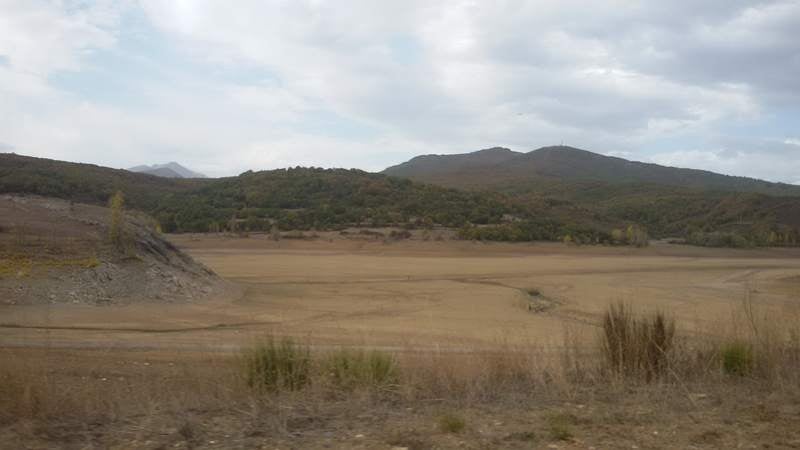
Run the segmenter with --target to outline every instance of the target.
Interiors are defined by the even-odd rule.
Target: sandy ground
[[[5,346],[174,348],[179,349],[231,350],[264,334],[293,335],[316,345],[362,345],[394,349],[405,348],[467,350],[501,344],[552,346],[563,342],[565,332],[578,338],[593,337],[600,313],[611,302],[623,300],[641,309],[660,309],[676,316],[687,333],[714,333],[716,324],[740,308],[745,297],[760,306],[796,316],[800,303],[800,251],[783,249],[763,250],[704,249],[656,243],[647,249],[566,246],[559,244],[491,244],[455,241],[397,241],[346,239],[324,234],[318,239],[273,241],[262,235],[244,237],[181,235],[169,238],[192,256],[241,287],[241,296],[187,304],[141,304],[107,307],[65,305],[0,307],[0,344]],[[546,306],[542,312],[528,311],[531,288],[542,293],[533,303]]]
[[[264,334],[292,335],[319,348],[347,345],[380,347],[397,351],[405,371],[418,360],[430,370],[469,367],[470,361],[482,361],[480,349],[562,345],[566,333],[578,340],[596,337],[599,314],[612,301],[625,300],[641,310],[660,309],[676,316],[685,333],[716,333],[741,307],[743,299],[797,321],[800,298],[800,253],[796,250],[752,250],[706,249],[658,244],[645,249],[564,246],[559,244],[488,244],[453,241],[432,242],[343,239],[334,234],[322,234],[319,239],[273,241],[260,234],[245,238],[180,235],[169,239],[242,289],[238,295],[195,303],[141,303],[122,306],[50,305],[0,305],[0,369],[5,367],[21,384],[0,385],[22,397],[7,405],[20,411],[0,427],[0,449],[99,448],[127,449],[352,448],[369,449],[522,448],[800,448],[800,403],[796,386],[772,386],[757,382],[710,378],[707,382],[645,385],[545,383],[519,387],[491,385],[496,394],[466,387],[419,399],[307,392],[270,398],[236,394],[236,358],[230,352]],[[465,429],[457,434],[441,430],[441,417],[454,413],[465,421]],[[543,312],[529,311],[528,304],[545,305]],[[493,373],[485,363],[476,374]],[[542,293],[533,299],[527,292],[536,289]]]

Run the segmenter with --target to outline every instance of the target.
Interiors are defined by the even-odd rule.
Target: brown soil
[[[589,351],[597,335],[598,316],[611,301],[624,300],[643,310],[663,310],[677,318],[682,336],[715,336],[744,299],[796,322],[800,308],[800,253],[795,250],[753,250],[707,249],[659,244],[643,249],[565,246],[558,244],[492,244],[414,239],[395,242],[377,237],[318,233],[318,238],[272,240],[267,236],[182,235],[169,237],[180,249],[242,288],[239,297],[212,296],[189,303],[137,302],[99,308],[83,304],[0,304],[0,352],[8,367],[53,382],[52,400],[64,406],[35,403],[22,419],[0,424],[0,448],[714,448],[799,448],[800,396],[795,387],[725,379],[645,385],[604,383],[571,384],[554,375],[529,388],[499,385],[491,392],[485,386],[424,396],[329,392],[305,393],[266,400],[237,390],[234,351],[266,334],[295,336],[319,352],[339,346],[378,347],[398,353],[407,367],[454,369],[484,351],[555,352],[564,346],[566,333],[580,351]],[[438,422],[447,414],[459,415],[467,424],[459,434],[443,431]],[[539,312],[527,309],[532,288],[554,305]],[[490,364],[475,369],[480,380],[492,373]],[[41,411],[52,411],[45,421]]]
[[[600,312],[612,301],[627,301],[642,309],[662,309],[677,317],[685,332],[709,334],[721,317],[728,317],[749,297],[768,310],[791,311],[798,307],[800,261],[788,250],[735,251],[658,245],[644,249],[569,247],[558,244],[520,245],[409,241],[389,243],[345,239],[285,240],[275,242],[262,235],[240,238],[217,236],[170,236],[175,243],[199,261],[240,286],[243,294],[235,300],[222,296],[187,304],[137,303],[115,308],[51,305],[0,307],[5,342],[29,345],[105,345],[111,336],[116,344],[134,347],[207,348],[230,349],[266,333],[295,335],[316,344],[381,346],[387,348],[464,348],[489,347],[499,342],[533,346],[553,345],[562,341],[565,328],[586,339],[594,339]],[[527,309],[531,287],[557,305],[537,313]]]
[[[103,208],[40,197],[4,195],[0,199],[0,304],[13,305],[70,304],[124,304],[140,302],[182,302],[202,299],[211,295],[220,296],[225,288],[225,283],[209,270],[178,250],[154,231],[153,223],[147,218],[132,212],[125,213],[121,228],[122,238],[113,245],[109,237],[110,210]]]

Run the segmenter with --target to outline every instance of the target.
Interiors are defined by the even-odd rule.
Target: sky
[[[699,0],[687,1],[466,1],[174,0],[0,0],[0,151],[115,167],[176,161],[213,177],[288,166],[345,167],[376,171],[421,154],[462,153],[499,145],[521,152],[562,143],[600,153],[636,160],[800,184],[800,0],[780,1]]]

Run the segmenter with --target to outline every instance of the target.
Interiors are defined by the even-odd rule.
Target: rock
[[[144,301],[169,302],[196,301],[224,290],[228,284],[153,231],[149,220],[132,211],[127,211],[125,228],[130,234],[133,246],[122,253],[107,243],[107,223],[110,216],[107,208],[77,204],[72,207],[63,200],[32,196],[0,196],[0,209],[14,211],[13,219],[37,225],[29,229],[31,236],[45,236],[48,240],[48,253],[43,257],[61,260],[61,264],[53,265],[49,270],[30,273],[16,270],[18,277],[0,278],[0,294],[6,293],[0,302],[8,304],[10,296],[16,304],[45,304],[60,303],[105,305]],[[89,267],[81,263],[69,263],[84,258],[95,258],[99,263]],[[5,214],[0,217],[0,227],[13,215]],[[25,204],[24,211],[14,205]],[[61,235],[68,237],[62,241],[56,237]]]

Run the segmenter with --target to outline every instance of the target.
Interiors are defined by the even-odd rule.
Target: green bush
[[[754,363],[752,348],[746,343],[739,341],[735,341],[724,344],[721,349],[720,353],[722,361],[722,367],[724,372],[729,375],[744,376],[748,374],[752,371]]]
[[[454,413],[446,413],[439,416],[438,422],[440,430],[447,433],[459,433],[463,431],[466,427],[466,423],[465,419],[461,416]]]
[[[391,354],[380,351],[348,350],[342,349],[331,354],[327,361],[327,370],[334,383],[339,387],[350,388],[361,386],[367,386],[378,387],[391,385],[397,382],[399,372],[397,363]]]
[[[558,413],[556,414],[550,414],[546,416],[549,434],[552,439],[564,441],[571,439],[573,435],[572,427],[577,421],[575,417],[571,415],[562,413]]]
[[[243,362],[242,366],[247,385],[256,389],[272,391],[287,390],[298,390],[308,384],[311,363],[310,352],[307,346],[301,346],[288,337],[277,342],[273,337],[262,341],[243,351]]]
[[[693,245],[709,247],[721,247],[742,248],[755,247],[756,243],[753,236],[747,237],[735,232],[702,232],[698,231],[690,234],[687,238],[687,243]]]

